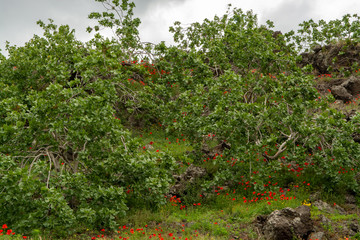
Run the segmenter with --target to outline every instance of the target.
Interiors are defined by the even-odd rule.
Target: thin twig
[[[48,173],[47,184],[46,185],[48,189],[49,187],[49,183],[51,172],[51,165],[52,161],[50,161],[49,172]]]
[[[125,150],[126,152],[127,150],[127,146],[126,148],[125,140],[123,136],[121,136],[121,139],[123,143]]]

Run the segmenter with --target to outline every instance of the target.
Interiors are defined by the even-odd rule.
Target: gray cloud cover
[[[263,13],[263,19],[269,19],[275,23],[275,26],[285,32],[287,32],[294,29],[295,25],[296,26],[303,21],[311,19],[315,15],[316,17],[316,11],[313,7],[313,3],[311,1],[297,0],[288,0],[274,9],[265,9]]]
[[[224,14],[229,2],[234,6],[246,10],[254,9],[254,13],[258,14],[260,23],[264,23],[268,19],[275,21],[275,28],[285,32],[295,28],[303,21],[312,18],[316,20],[321,19],[330,19],[339,18],[346,13],[360,13],[360,1],[356,0],[273,0],[271,1],[265,0],[153,0],[134,0],[136,6],[135,15],[141,19],[140,33],[143,41],[157,42],[164,40],[168,43],[172,43],[172,37],[168,30],[173,23],[178,20],[184,23],[189,23],[197,21],[201,21],[205,18],[213,18],[215,14],[220,16]],[[88,41],[91,37],[85,30],[87,26],[96,24],[87,18],[88,14],[94,11],[101,12],[105,10],[101,4],[92,0],[16,0],[12,1],[8,0],[0,0],[0,47],[4,55],[5,43],[6,40],[10,41],[11,45],[15,44],[19,46],[23,45],[26,41],[30,40],[34,34],[41,35],[42,31],[40,27],[36,25],[36,21],[40,19],[45,21],[49,18],[54,19],[56,25],[67,24],[72,28],[76,29],[76,37],[82,41]]]
[[[91,23],[87,18],[88,14],[93,11],[103,10],[101,4],[87,0],[63,0],[59,1],[55,0],[31,0],[33,1],[24,0],[8,1],[0,0],[0,48],[4,50],[5,41],[9,41],[12,44],[20,45],[32,38],[33,34],[41,35],[43,30],[35,23],[39,20],[43,20],[45,23],[50,18],[54,20],[57,25],[67,24],[72,28],[76,28],[77,38],[85,38],[87,34],[85,32],[86,27]]]

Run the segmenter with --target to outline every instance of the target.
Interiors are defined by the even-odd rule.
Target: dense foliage
[[[358,130],[359,114],[350,121],[345,121],[342,114],[327,105],[334,101],[333,96],[321,97],[313,86],[313,76],[308,74],[309,67],[300,70],[297,64],[299,46],[306,44],[314,45],[346,37],[351,41],[358,41],[356,27],[359,23],[358,17],[351,23],[348,14],[341,20],[315,25],[312,21],[303,23],[299,33],[309,35],[280,34],[272,30],[273,25],[269,20],[266,26],[258,26],[256,15],[230,7],[225,15],[183,28],[178,21],[170,28],[177,46],[166,46],[163,42],[157,45],[142,43],[138,36],[139,19],[132,17],[135,5],[128,2],[97,0],[109,9],[104,13],[93,13],[88,17],[99,20],[99,25],[93,28],[111,27],[117,35],[112,39],[105,39],[99,33],[89,42],[83,43],[75,39],[73,30],[66,26],[57,27],[51,20],[49,24],[38,22],[44,31],[43,37],[35,36],[22,47],[7,46],[9,57],[0,57],[0,160],[0,205],[7,207],[0,212],[0,219],[24,233],[36,228],[43,228],[61,236],[62,228],[115,227],[118,219],[125,215],[129,208],[156,207],[163,205],[172,182],[177,160],[170,151],[144,151],[140,140],[131,134],[135,128],[159,124],[163,131],[181,133],[193,143],[194,153],[188,156],[197,165],[207,168],[209,175],[198,183],[201,191],[209,191],[212,187],[226,184],[239,190],[240,195],[250,194],[239,184],[247,182],[250,189],[260,191],[277,189],[307,181],[324,191],[341,193],[347,191],[358,193],[359,189],[355,176],[360,157],[359,144],[353,141],[351,135]],[[209,135],[213,146],[225,143],[229,146],[214,156],[210,164],[201,150],[210,144]],[[338,174],[345,169],[348,174]],[[319,25],[323,31],[316,30]]]

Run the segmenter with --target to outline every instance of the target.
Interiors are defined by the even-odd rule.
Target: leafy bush
[[[281,34],[277,37],[272,36],[273,32],[262,26],[258,27],[255,16],[249,11],[246,15],[236,8],[231,15],[228,13],[221,18],[215,17],[213,21],[205,19],[203,24],[195,23],[185,30],[178,22],[170,29],[174,34],[174,40],[178,42],[177,50],[173,47],[167,49],[161,48],[164,60],[157,63],[174,75],[166,77],[176,79],[174,85],[178,88],[177,92],[168,91],[167,102],[160,108],[163,113],[162,118],[169,130],[183,133],[191,137],[198,151],[202,150],[204,136],[215,133],[219,145],[223,140],[231,144],[231,149],[225,152],[224,157],[215,157],[212,163],[218,166],[214,179],[205,183],[204,188],[221,185],[229,181],[234,183],[244,181],[244,176],[251,182],[256,182],[255,190],[262,191],[269,188],[273,191],[278,188],[277,184],[267,184],[269,175],[292,163],[298,167],[293,166],[277,178],[280,183],[282,178],[297,179],[290,175],[306,175],[307,169],[305,163],[317,168],[315,172],[320,182],[327,182],[322,186],[328,191],[337,190],[346,177],[338,174],[339,166],[346,166],[351,169],[350,176],[354,176],[358,164],[356,160],[360,153],[358,144],[353,141],[351,135],[356,129],[352,122],[346,122],[338,112],[328,109],[328,103],[335,100],[331,97],[322,100],[313,85],[313,76],[304,74],[296,65],[296,58],[293,54],[294,50]],[[358,184],[353,180],[348,186],[348,191],[359,191]]]
[[[157,45],[145,44],[140,41],[137,29],[141,20],[132,17],[135,5],[125,0],[96,0],[110,7],[108,12],[90,14],[89,18],[98,20],[100,25],[93,28],[97,31],[102,27],[109,27],[116,31],[116,39],[104,39],[99,33],[87,43],[78,42],[69,26],[56,26],[51,19],[49,24],[37,22],[44,30],[44,37],[35,36],[23,47],[7,46],[9,57],[0,56],[0,193],[0,204],[7,207],[0,212],[0,218],[18,231],[29,232],[33,229],[44,229],[61,238],[63,229],[102,228],[115,228],[117,220],[123,217],[129,208],[156,208],[166,203],[164,198],[173,182],[172,175],[176,165],[173,153],[141,151],[140,140],[131,136],[131,128],[154,123],[160,124],[167,132],[184,134],[194,150],[192,162],[205,167],[209,174],[190,185],[185,200],[190,202],[199,199],[197,191],[211,190],[215,186],[228,185],[237,189],[238,194],[250,195],[249,189],[259,192],[304,184],[310,189],[319,188],[324,191],[342,193],[349,191],[359,193],[359,185],[355,176],[359,164],[360,146],[352,140],[352,134],[359,131],[359,114],[346,123],[342,114],[328,107],[334,100],[332,96],[322,97],[313,86],[313,76],[306,74],[308,68],[301,69],[296,65],[298,47],[308,41],[311,45],[348,37],[357,41],[357,16],[352,24],[347,14],[341,22],[304,23],[301,31],[305,36],[282,35],[272,30],[273,24],[269,20],[266,26],[258,26],[256,14],[229,8],[225,15],[183,28],[178,21],[170,28],[177,46],[167,47],[163,42]],[[215,151],[211,157],[204,150],[205,145]],[[210,134],[212,142],[205,140]],[[316,30],[320,25],[324,30]]]
[[[1,197],[1,203],[12,206],[3,210],[1,219],[21,231],[28,231],[32,228],[44,228],[54,233],[66,227],[76,230],[76,227],[106,227],[115,228],[117,219],[124,216],[127,208],[144,204],[155,208],[165,203],[164,197],[172,181],[171,172],[175,163],[172,157],[164,153],[140,155],[138,142],[123,126],[116,110],[118,106],[129,104],[125,100],[131,91],[128,87],[129,72],[117,59],[121,54],[115,47],[111,56],[103,55],[102,46],[112,47],[113,42],[98,37],[89,42],[86,47],[74,38],[74,31],[70,31],[68,26],[57,27],[50,20],[50,24],[38,23],[45,29],[44,37],[36,36],[23,47],[8,47],[10,55],[8,59],[2,59],[1,66],[0,83],[4,90],[0,96],[1,115],[0,126],[0,152],[12,156],[1,158],[1,187],[5,193]]]
[[[360,33],[359,29],[360,23],[360,17],[356,14],[346,14],[340,19],[331,20],[327,22],[324,20],[320,20],[317,22],[311,19],[300,24],[299,25],[300,29],[297,30],[297,34],[293,31],[287,33],[287,37],[295,44],[298,51],[310,51],[313,47],[318,46],[322,46],[336,43],[340,41],[353,42],[358,43],[360,39]]]

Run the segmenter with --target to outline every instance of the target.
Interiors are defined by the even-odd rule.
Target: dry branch
[[[297,134],[299,133],[297,133],[292,131],[291,127],[290,129],[291,133],[290,135],[285,135],[283,132],[282,134],[288,137],[288,139],[280,145],[279,149],[278,150],[275,154],[276,155],[271,156],[264,154],[263,155],[268,161],[271,160],[273,160],[279,157],[279,155],[287,149],[286,144],[290,141],[295,139]]]

